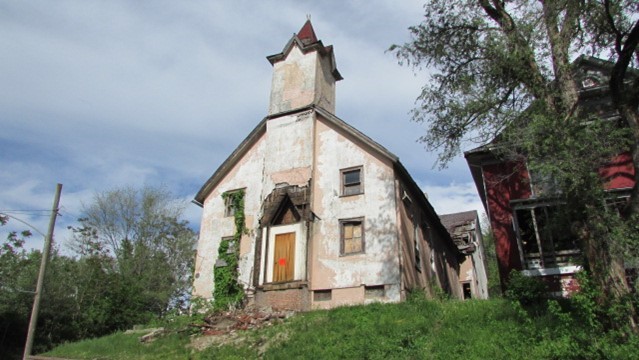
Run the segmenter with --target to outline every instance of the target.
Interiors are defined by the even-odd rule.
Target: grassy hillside
[[[184,316],[163,324],[171,329],[169,334],[147,344],[138,342],[139,334],[118,333],[105,337],[61,346],[44,355],[77,359],[232,359],[264,357],[270,359],[293,358],[324,359],[342,358],[373,359],[399,358],[450,359],[639,359],[639,338],[623,339],[612,334],[596,333],[554,305],[542,315],[531,315],[520,307],[504,300],[476,301],[437,301],[414,300],[399,304],[376,304],[365,306],[345,307],[327,311],[316,311],[297,315],[268,328],[235,332],[231,334],[209,337],[190,334],[185,325],[192,320]]]

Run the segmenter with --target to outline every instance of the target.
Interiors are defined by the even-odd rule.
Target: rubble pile
[[[190,326],[200,328],[203,335],[220,335],[240,330],[244,330],[255,329],[270,325],[281,320],[291,316],[295,313],[291,311],[276,311],[269,309],[244,308],[244,309],[216,313],[209,315],[204,318],[204,323],[192,324]]]

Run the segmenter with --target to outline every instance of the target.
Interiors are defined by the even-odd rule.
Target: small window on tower
[[[362,169],[361,165],[360,167],[345,169],[341,170],[342,196],[363,194]]]

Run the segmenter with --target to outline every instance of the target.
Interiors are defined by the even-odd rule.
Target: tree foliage
[[[636,117],[636,106],[639,96],[636,83],[628,84],[622,81],[629,68],[636,67],[639,63],[634,55],[639,37],[639,22],[632,22],[632,14],[638,10],[639,4],[636,0],[608,1],[589,0],[585,1],[481,0],[457,0],[448,2],[428,1],[424,7],[425,13],[423,23],[409,28],[414,40],[403,45],[391,46],[401,63],[430,70],[429,78],[418,100],[419,105],[413,112],[414,120],[428,123],[428,131],[421,139],[432,150],[440,150],[439,162],[444,165],[460,152],[460,146],[467,142],[486,143],[518,120],[534,101],[541,101],[549,115],[559,119],[570,117],[577,101],[577,87],[572,70],[572,61],[577,54],[586,53],[608,57],[620,71],[610,79],[624,96],[617,96],[620,105],[635,105],[632,117]]]
[[[92,202],[84,206],[83,217],[79,220],[80,226],[72,228],[74,235],[71,248],[85,261],[96,261],[107,274],[116,273],[132,286],[147,310],[159,315],[171,308],[183,305],[190,292],[192,269],[194,257],[193,252],[196,237],[186,221],[179,220],[184,206],[176,201],[168,191],[162,189],[146,187],[141,189],[125,188],[116,189],[96,194]]]
[[[171,310],[184,308],[190,291],[195,234],[181,218],[181,205],[166,190],[150,188],[138,190],[124,188],[97,194],[92,202],[85,207],[84,216],[73,230],[72,248],[75,256],[63,255],[57,248],[52,250],[45,278],[34,346],[35,353],[44,351],[59,343],[103,335],[130,327],[135,324],[144,323]],[[24,250],[24,243],[30,232],[19,233],[11,232],[0,246],[0,359],[20,358],[24,346],[41,258],[40,250]],[[0,214],[0,226],[9,220]]]
[[[481,225],[483,245],[484,245],[485,262],[488,286],[488,293],[490,298],[497,298],[502,296],[496,250],[494,236],[490,226],[489,219],[485,216],[483,216]]]
[[[31,234],[27,231],[20,234],[11,231],[0,247],[0,358],[20,357],[26,336],[30,312],[32,304],[40,259],[39,253],[28,254],[23,248],[25,240]],[[0,225],[4,225],[9,221],[7,217],[0,216]]]
[[[439,150],[439,165],[444,166],[467,146],[486,143],[498,137],[502,145],[498,155],[523,162],[546,179],[552,179],[558,189],[554,194],[570,206],[565,209],[565,218],[582,241],[592,276],[603,291],[601,302],[611,304],[627,296],[630,290],[624,279],[623,259],[632,254],[620,250],[635,248],[639,240],[632,230],[639,214],[639,187],[635,186],[627,206],[621,209],[621,215],[605,205],[606,197],[598,170],[616,154],[629,151],[635,169],[639,169],[639,54],[636,49],[639,42],[639,0],[564,0],[546,1],[524,0],[453,0],[449,1],[429,1],[424,5],[425,15],[421,24],[411,27],[412,41],[390,47],[401,63],[430,70],[412,119],[429,124],[427,131],[421,139],[429,150]],[[592,115],[579,106],[579,93],[574,61],[581,53],[607,59],[609,94],[619,119],[618,123],[593,121]],[[629,325],[636,330],[637,310],[630,309]],[[639,184],[639,171],[635,171],[634,180]]]

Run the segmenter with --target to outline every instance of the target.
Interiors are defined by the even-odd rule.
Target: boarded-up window
[[[345,169],[341,170],[342,195],[352,195],[361,194],[364,192],[362,178],[362,167],[360,167]]]
[[[341,230],[341,254],[343,255],[364,252],[364,237],[363,218],[358,218],[356,219],[340,220]]]
[[[295,256],[295,233],[287,233],[283,234],[277,234],[275,237],[275,245],[273,267],[273,282],[282,282],[294,280]]]

